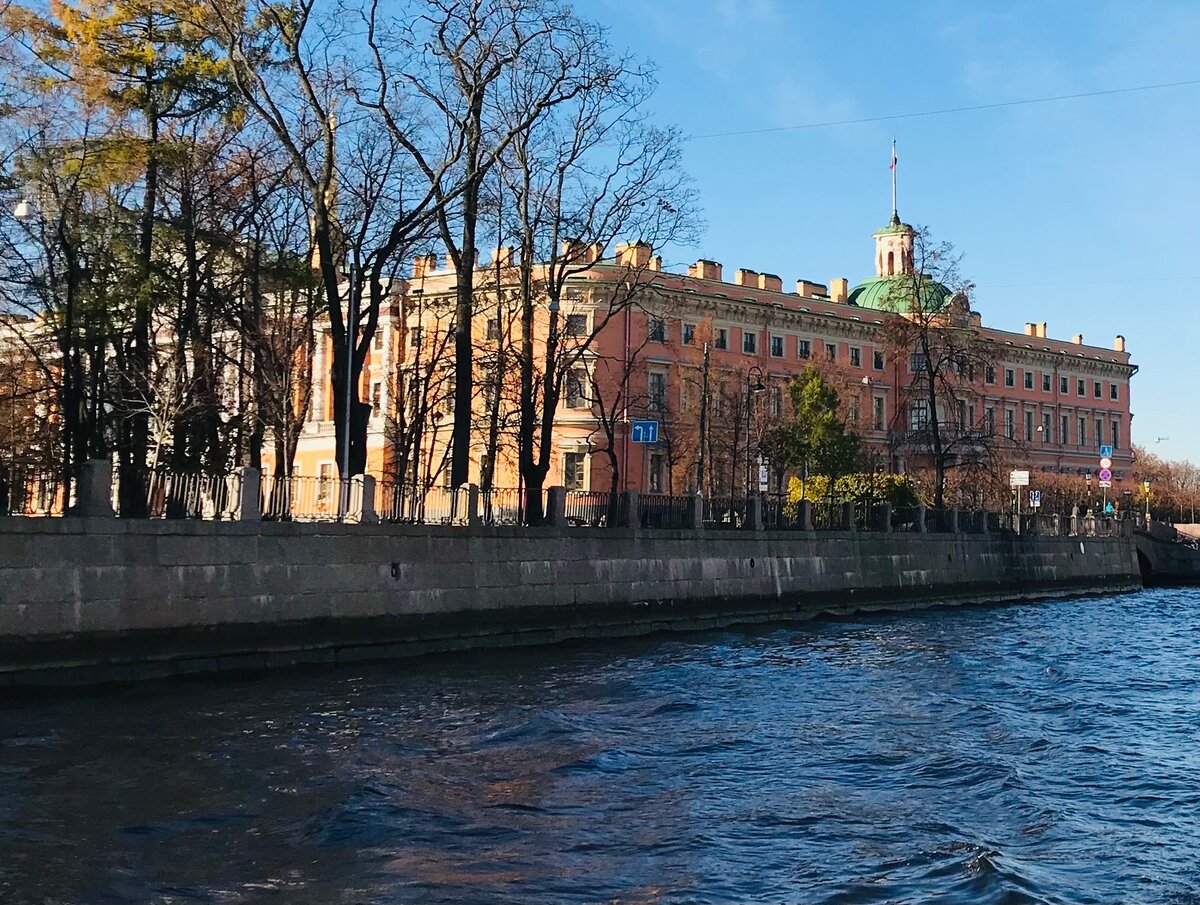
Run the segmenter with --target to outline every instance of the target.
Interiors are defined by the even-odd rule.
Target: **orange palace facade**
[[[545,484],[585,490],[609,490],[615,460],[620,490],[682,493],[694,491],[703,387],[708,386],[704,492],[711,495],[758,491],[757,443],[766,427],[788,415],[787,382],[815,361],[834,370],[842,381],[847,414],[880,468],[901,473],[928,465],[928,451],[913,441],[931,414],[910,398],[911,365],[886,351],[880,289],[911,266],[914,230],[894,219],[875,234],[875,275],[852,288],[844,278],[824,284],[799,279],[790,293],[776,275],[740,269],[727,281],[720,263],[699,259],[685,274],[665,272],[649,246],[622,244],[610,258],[594,249],[589,266],[569,279],[561,307],[567,342],[588,347],[576,354],[554,422],[550,470]],[[1049,337],[1044,323],[1027,323],[1022,334],[990,328],[972,311],[970,325],[992,348],[993,367],[980,376],[969,406],[957,413],[937,412],[938,421],[993,435],[1005,467],[1080,477],[1097,471],[1099,446],[1112,445],[1115,481],[1128,477],[1132,463],[1130,380],[1135,371],[1121,335],[1105,347]],[[411,279],[399,282],[364,366],[359,398],[370,404],[367,470],[380,479],[442,486],[448,481],[452,343],[446,341],[457,275],[430,255],[416,259]],[[518,487],[514,377],[475,390],[471,481],[479,482],[490,450],[494,450],[493,488]],[[511,249],[502,249],[476,271],[477,305],[473,323],[479,373],[517,344],[518,321],[504,307],[505,288],[516,284]],[[336,478],[332,395],[328,382],[329,338],[325,328],[317,345],[312,403],[293,466],[297,475]],[[396,473],[396,412],[412,404],[416,370],[436,376],[425,382],[427,425],[403,475]],[[633,443],[631,424],[642,419],[659,421],[659,443]],[[612,299],[637,281],[634,303],[612,313]],[[546,314],[540,310],[534,334],[544,341]],[[500,412],[499,429],[489,437],[490,412]]]

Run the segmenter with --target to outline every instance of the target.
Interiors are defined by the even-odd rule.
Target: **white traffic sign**
[[[1100,459],[1099,464],[1101,469],[1111,469],[1112,465],[1112,459],[1108,457],[1104,457]]]
[[[1105,480],[1100,480],[1098,486],[1101,488],[1107,488],[1111,487],[1111,481]]]
[[[1030,472],[1027,470],[1014,470],[1010,472],[1010,487],[1017,487],[1028,486],[1030,482]]]
[[[766,492],[769,488],[769,468],[767,464],[760,464],[758,469],[759,491],[762,492]]]

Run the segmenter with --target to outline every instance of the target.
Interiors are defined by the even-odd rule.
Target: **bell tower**
[[[914,270],[913,251],[915,232],[912,226],[902,223],[898,215],[897,204],[897,163],[896,144],[894,139],[890,167],[892,182],[892,215],[888,225],[874,234],[876,245],[876,277],[886,277],[911,274]]]

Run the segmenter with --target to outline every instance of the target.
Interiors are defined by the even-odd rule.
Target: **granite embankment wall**
[[[95,682],[316,662],[346,662],[458,649],[545,643],[580,637],[615,636],[919,604],[1000,601],[1136,588],[1141,583],[1131,539],[992,535],[450,527],[13,518],[0,522],[0,684]]]

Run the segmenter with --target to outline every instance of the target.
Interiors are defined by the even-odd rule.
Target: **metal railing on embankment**
[[[322,476],[262,475],[250,467],[223,474],[199,474],[157,469],[147,473],[144,497],[137,513],[120,513],[113,470],[108,462],[88,462],[75,480],[70,505],[63,498],[62,484],[53,473],[32,469],[0,471],[0,499],[7,514],[58,516],[69,510],[74,514],[204,520],[382,523],[421,525],[494,526],[544,524],[574,528],[664,530],[897,533],[970,535],[992,533],[1025,536],[1115,537],[1129,533],[1133,519],[1046,513],[987,512],[890,505],[873,499],[798,501],[779,495],[704,498],[698,495],[619,493],[548,488],[543,494],[538,518],[526,511],[530,496],[524,489],[425,486],[362,475],[346,480]]]

